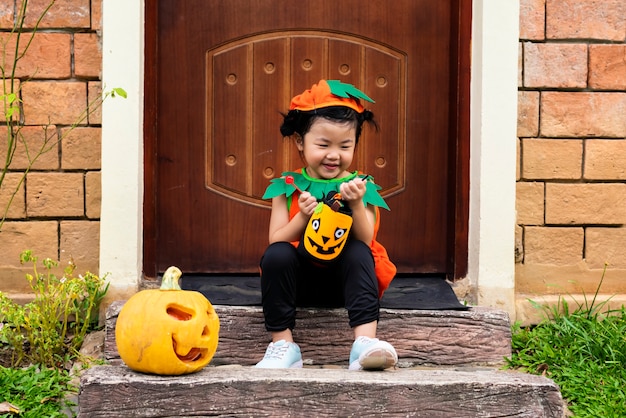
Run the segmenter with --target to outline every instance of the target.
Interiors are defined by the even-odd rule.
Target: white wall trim
[[[144,1],[107,0],[103,2],[103,50],[103,67],[102,78],[105,91],[111,88],[121,87],[129,94],[127,99],[106,99],[102,109],[102,199],[100,229],[100,275],[110,273],[110,296],[114,297],[135,293],[142,274],[143,182],[143,100],[144,78]]]
[[[474,0],[472,29],[471,118],[469,246],[468,277],[476,293],[478,305],[497,307],[505,310],[515,317],[515,267],[514,252],[515,230],[515,206],[517,106],[519,21],[520,0]]]
[[[517,71],[519,28],[519,0],[473,0],[472,43],[470,207],[468,278],[476,292],[479,305],[499,307],[514,315],[515,307],[514,298],[515,280],[514,257],[515,193],[517,106]],[[143,83],[144,43],[144,1],[106,0],[103,4],[103,82],[106,87],[123,87],[130,96],[125,100],[108,100],[103,107],[102,152],[102,197],[100,255],[100,274],[111,273],[111,294],[135,292],[142,276],[143,168]]]

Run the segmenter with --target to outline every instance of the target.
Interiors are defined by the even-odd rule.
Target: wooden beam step
[[[410,367],[424,365],[449,366],[503,365],[505,357],[511,356],[511,332],[508,314],[501,310],[482,307],[473,307],[468,311],[450,310],[403,310],[381,309],[378,337],[394,345],[398,353],[400,367]],[[301,348],[305,365],[335,365],[347,367],[349,354],[353,339],[345,310],[299,309],[294,337]],[[215,309],[220,319],[220,337],[217,351],[211,365],[254,365],[262,358],[269,340],[269,335],[264,329],[262,309],[258,307],[224,306],[215,305]],[[115,321],[124,301],[113,302],[107,311],[105,357],[111,364],[121,364],[115,342]],[[155,318],[145,318],[147,324]]]
[[[401,369],[373,372],[312,368],[280,370],[255,369],[251,367],[235,366],[207,367],[195,374],[169,377],[136,373],[123,366],[96,366],[83,373],[79,397],[79,417],[168,417],[225,416],[233,417],[264,416],[321,417],[353,416],[358,417],[374,416],[457,417],[564,417],[564,405],[557,386],[549,379],[539,376],[486,369],[462,370],[438,369]]]

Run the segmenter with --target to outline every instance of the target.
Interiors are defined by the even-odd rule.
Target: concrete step
[[[511,332],[508,314],[500,310],[482,307],[473,307],[468,311],[450,310],[403,310],[381,309],[378,336],[394,345],[399,355],[399,367],[405,368],[424,365],[449,366],[470,366],[483,365],[498,366],[504,364],[504,358],[511,355]],[[293,336],[301,348],[305,365],[330,365],[347,366],[350,350],[354,337],[348,325],[348,318],[344,309],[329,310],[321,309],[300,309],[297,314],[297,321]],[[262,309],[258,307],[222,306],[216,304],[215,309],[220,319],[220,332],[218,348],[211,365],[253,365],[261,359],[269,342],[269,334],[264,330]],[[119,311],[125,302],[117,301],[108,308],[106,323],[105,359],[115,365],[121,364],[115,343],[115,324]]]
[[[281,370],[270,370],[239,366],[209,366],[197,373],[183,376],[159,376],[136,373],[123,366],[95,366],[82,375],[79,397],[79,417],[187,417],[210,416],[246,417],[256,416],[329,417],[411,416],[418,417],[564,417],[563,401],[556,385],[547,378],[514,372],[497,371],[492,369],[399,369],[380,372],[350,371],[343,368],[328,369],[312,368]]]

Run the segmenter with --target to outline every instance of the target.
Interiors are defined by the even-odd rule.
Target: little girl
[[[379,299],[395,275],[396,268],[389,260],[385,249],[376,241],[379,219],[378,206],[389,209],[378,192],[380,188],[366,176],[349,171],[364,121],[376,126],[372,113],[361,106],[360,99],[374,101],[353,86],[334,80],[322,80],[291,100],[289,112],[284,116],[281,132],[285,137],[292,137],[306,167],[297,172],[284,173],[282,178],[273,179],[262,198],[273,198],[269,229],[269,245],[261,260],[262,301],[266,327],[272,338],[264,357],[256,366],[260,368],[285,368],[302,367],[302,358],[299,346],[293,341],[292,330],[295,326],[296,306],[315,306],[333,308],[344,306],[348,311],[349,325],[353,329],[355,340],[352,346],[349,362],[349,370],[390,368],[397,363],[398,357],[392,345],[376,338],[377,325],[379,317]],[[324,258],[333,251],[322,247],[329,238],[325,236],[324,243],[309,241],[320,252],[321,260],[308,256],[299,244],[314,213],[318,213],[323,198],[334,195],[341,199],[339,206],[347,205],[347,212],[351,214],[351,228],[337,228],[333,238],[342,242],[343,248],[335,260],[326,263]],[[310,228],[316,229],[327,220],[315,220]],[[345,241],[341,238],[347,229]]]

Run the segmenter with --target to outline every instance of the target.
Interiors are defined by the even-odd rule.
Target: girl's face
[[[307,165],[307,174],[313,178],[324,179],[340,178],[349,175],[348,169],[352,162],[356,144],[354,123],[346,122],[336,122],[321,118],[316,118],[303,139],[296,142],[298,149],[303,155]]]

